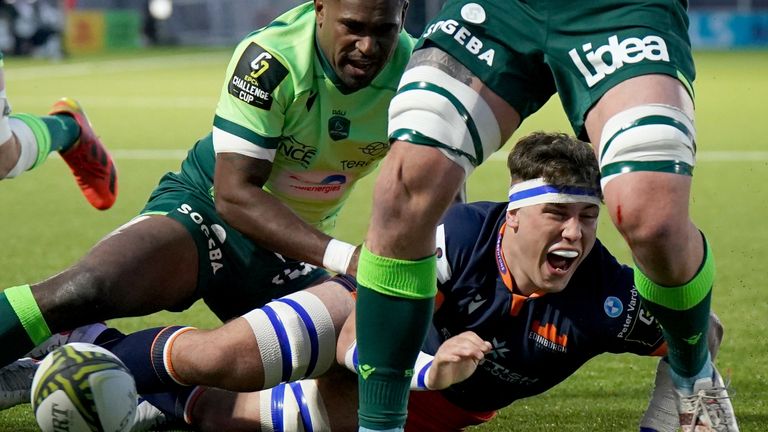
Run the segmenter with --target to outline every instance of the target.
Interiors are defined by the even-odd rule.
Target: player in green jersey
[[[165,175],[139,216],[105,237],[77,264],[42,282],[9,288],[0,293],[0,364],[7,364],[49,338],[52,333],[116,317],[142,315],[165,309],[181,311],[202,297],[222,320],[232,318],[277,297],[299,290],[327,276],[323,267],[343,274],[356,248],[329,236],[337,213],[357,180],[372,171],[387,151],[386,112],[413,47],[413,39],[402,30],[407,6],[406,0],[315,0],[290,10],[265,27],[247,36],[236,48],[226,74],[211,133],[196,144],[178,172]]]
[[[435,243],[430,234],[466,176],[509,139],[524,119],[535,112],[556,92],[577,135],[593,142],[600,165],[606,206],[614,223],[631,248],[636,265],[635,286],[664,329],[673,379],[678,392],[681,425],[688,430],[718,426],[731,432],[739,429],[718,413],[714,402],[728,397],[712,364],[705,344],[715,265],[709,245],[688,214],[691,183],[696,151],[692,84],[695,74],[687,28],[686,1],[648,0],[630,2],[545,0],[499,2],[491,0],[449,0],[421,37],[390,107],[389,129],[392,146],[375,187],[372,218],[358,265],[357,329],[359,356],[361,430],[399,430],[405,420],[410,374],[430,317],[435,293]]]
[[[3,56],[0,52],[0,179],[14,178],[42,164],[51,152],[58,151],[69,166],[83,194],[92,206],[100,210],[106,210],[115,203],[117,192],[117,171],[111,157],[95,133],[82,108],[75,100],[64,98],[56,102],[47,116],[38,116],[22,113],[12,115],[5,87],[5,73],[3,67]]]

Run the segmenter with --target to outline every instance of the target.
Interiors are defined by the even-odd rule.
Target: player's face
[[[595,242],[599,207],[593,204],[581,203],[571,204],[541,204],[522,208],[509,212],[507,216],[507,229],[504,235],[505,254],[513,277],[518,288],[524,295],[537,291],[553,293],[562,291],[570,280],[578,266],[591,250]]]
[[[351,89],[356,90],[368,85],[385,66],[395,50],[404,19],[407,2],[400,0],[314,0],[318,26],[317,31],[318,42],[326,58],[343,84]]]

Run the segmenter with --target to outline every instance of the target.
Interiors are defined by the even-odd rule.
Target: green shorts
[[[223,321],[237,317],[272,300],[308,287],[328,277],[328,273],[323,269],[306,263],[284,258],[278,254],[260,247],[230,226],[218,215],[211,196],[187,185],[174,172],[164,175],[141,214],[163,214],[181,223],[189,232],[196,244],[199,255],[196,298],[187,304],[179,305],[178,310],[187,309],[194,300],[202,298],[214,313]]]
[[[440,13],[427,28],[416,49],[435,46],[454,57],[517,110],[523,119],[540,109],[556,91],[559,95],[575,133],[585,140],[584,121],[587,112],[608,89],[630,78],[648,74],[664,74],[679,78],[691,93],[695,72],[688,35],[687,0],[620,1],[608,0],[540,0],[518,1],[476,0],[448,0]]]

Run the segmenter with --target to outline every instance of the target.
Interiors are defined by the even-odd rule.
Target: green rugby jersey
[[[209,191],[214,170],[212,152],[233,152],[273,162],[273,170],[264,188],[283,202],[308,223],[324,231],[332,229],[337,214],[358,179],[373,171],[389,148],[386,123],[388,106],[410,56],[415,40],[403,31],[392,59],[368,87],[352,92],[345,89],[315,43],[316,20],[312,2],[290,10],[265,27],[249,35],[237,47],[229,64],[213,124],[213,145],[201,141],[182,166],[182,176],[204,190]]]

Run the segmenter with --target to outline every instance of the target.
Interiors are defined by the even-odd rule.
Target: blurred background
[[[289,8],[299,4],[301,0],[1,0],[0,5],[0,50],[7,55],[22,55],[58,59],[68,55],[104,52],[152,46],[231,46],[253,30],[261,27]],[[691,23],[691,36],[694,47],[702,49],[768,48],[768,0],[693,0],[689,2]],[[406,27],[411,34],[419,35],[427,23],[439,10],[444,0],[411,0]]]

